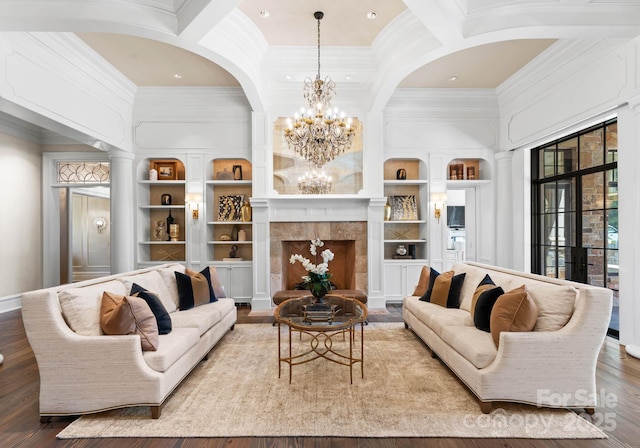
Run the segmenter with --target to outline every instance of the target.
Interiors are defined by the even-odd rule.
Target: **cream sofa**
[[[460,309],[448,308],[420,300],[417,296],[405,297],[403,304],[403,317],[406,327],[412,329],[430,348],[433,356],[441,359],[468,387],[479,398],[482,412],[489,413],[495,401],[518,402],[550,407],[584,408],[591,413],[596,405],[596,365],[599,352],[606,335],[612,307],[612,292],[608,289],[468,262],[455,264],[452,269],[457,274],[466,273],[461,291]],[[500,332],[498,348],[491,334],[476,328],[470,315],[470,308],[475,290],[486,274],[507,292],[524,284],[538,308],[538,316],[533,332]]]
[[[43,289],[22,294],[22,314],[27,336],[35,355],[40,375],[40,415],[43,420],[51,416],[83,414],[130,406],[150,406],[152,418],[159,418],[163,404],[170,394],[236,322],[237,313],[233,299],[221,298],[214,302],[183,311],[177,311],[178,299],[175,271],[184,273],[185,267],[179,264],[167,264],[159,266],[72,284]],[[170,314],[173,328],[169,334],[160,334],[157,351],[142,351],[140,335],[104,336],[100,326],[100,307],[103,291],[127,296],[133,282],[156,294]]]

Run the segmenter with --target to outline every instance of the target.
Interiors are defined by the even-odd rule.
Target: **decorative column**
[[[385,197],[380,198],[371,198],[369,202],[367,221],[367,235],[368,239],[367,256],[367,280],[368,288],[367,292],[368,296],[367,306],[370,308],[386,308],[386,300],[384,294],[384,220],[384,208],[387,202]]]
[[[134,175],[132,167],[134,155],[120,150],[109,150],[111,195],[110,199],[111,217],[111,274],[129,271],[135,269],[135,251],[134,198],[135,194],[133,181]]]
[[[271,308],[270,273],[271,262],[270,249],[269,200],[263,199],[253,197],[251,200],[252,211],[253,231],[253,296],[251,304],[252,310],[262,310]]]
[[[496,182],[496,209],[494,214],[495,218],[496,252],[495,257],[496,265],[509,268],[513,267],[513,258],[514,238],[513,229],[523,229],[523,222],[517,221],[524,221],[524,215],[519,215],[514,212],[514,206],[512,166],[513,152],[501,152],[495,155],[496,165],[496,170],[494,178],[494,182]],[[509,217],[509,219],[502,219],[498,217]]]
[[[618,187],[620,192],[618,204],[619,235],[619,291],[620,343],[626,346],[626,352],[633,357],[640,358],[640,300],[636,294],[640,287],[640,239],[637,229],[637,224],[640,220],[640,193],[636,185],[640,166],[640,155],[637,149],[640,145],[640,94],[628,100],[628,107],[622,108],[618,115]]]

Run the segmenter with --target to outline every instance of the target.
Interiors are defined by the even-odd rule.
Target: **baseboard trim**
[[[0,297],[0,314],[22,308],[21,307],[21,297],[18,293],[18,295],[14,295],[10,296]]]

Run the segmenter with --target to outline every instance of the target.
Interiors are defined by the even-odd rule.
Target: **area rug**
[[[482,414],[476,399],[439,360],[431,358],[427,348],[410,330],[405,330],[402,323],[372,323],[365,327],[364,380],[357,364],[354,370],[353,384],[349,384],[349,368],[320,359],[294,367],[291,385],[286,365],[278,379],[277,344],[278,327],[267,324],[242,324],[227,334],[206,360],[197,367],[168,400],[158,420],[151,419],[149,409],[141,407],[110,411],[81,417],[58,434],[58,438],[139,437],[233,437],[258,436],[419,437],[506,438],[606,438],[605,433],[572,411],[541,409],[532,406],[507,404],[486,415]],[[297,343],[308,347],[309,338],[294,338],[294,351]],[[347,344],[338,336],[335,346]],[[287,334],[283,329],[283,342]]]

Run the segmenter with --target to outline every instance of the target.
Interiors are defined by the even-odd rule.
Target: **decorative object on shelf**
[[[153,168],[149,170],[149,180],[152,181],[157,181],[158,179],[158,171],[155,169]]]
[[[397,180],[406,180],[406,170],[403,168],[401,168],[396,171],[396,176]]]
[[[396,248],[396,254],[402,256],[408,255],[407,254],[407,249],[406,245],[402,244],[398,244]]]
[[[460,163],[453,163],[449,165],[449,179],[452,180],[463,180],[464,178],[464,164]]]
[[[231,233],[231,240],[234,241],[238,241],[238,234],[239,228],[237,225],[233,225]]]
[[[170,194],[166,194],[166,193],[161,195],[161,204],[165,206],[171,205],[172,202],[172,198]]]
[[[308,111],[302,108],[300,115],[295,114],[294,120],[287,119],[288,126],[284,131],[284,136],[289,148],[306,160],[310,167],[318,169],[338,156],[351,147],[355,133],[351,118],[345,118],[344,112],[340,114],[338,108],[332,109],[330,104],[334,93],[335,83],[328,75],[323,81],[320,74],[320,22],[324,15],[321,11],[316,11],[313,16],[317,20],[318,40],[318,69],[315,80],[305,79],[304,96],[309,106]]]
[[[409,244],[408,247],[408,255],[412,258],[410,259],[415,259],[416,257],[416,244]]]
[[[467,180],[475,180],[476,176],[475,175],[475,167],[467,167],[466,171],[467,175]]]
[[[316,303],[322,303],[322,299],[331,289],[331,284],[330,280],[331,275],[328,271],[328,262],[334,259],[334,254],[330,249],[325,249],[320,255],[322,259],[322,263],[317,263],[318,257],[317,248],[324,246],[324,243],[318,238],[312,240],[309,251],[314,257],[315,264],[308,259],[299,254],[292,255],[289,262],[294,265],[296,261],[300,262],[308,273],[306,276],[302,276],[303,284],[311,293],[316,299]]]
[[[389,200],[387,200],[387,202],[384,207],[384,221],[389,221],[391,218],[391,207],[389,203]]]
[[[156,240],[159,241],[163,241],[167,239],[166,229],[164,220],[159,220],[156,222],[156,226],[154,230],[154,235]]]
[[[395,195],[390,197],[392,211],[391,216],[391,220],[418,220],[418,215],[417,204],[415,195]]]
[[[241,165],[233,165],[232,172],[233,170],[233,179],[236,180],[243,180],[242,167]]]
[[[301,194],[327,194],[331,192],[332,186],[332,178],[321,171],[312,170],[311,173],[306,172],[305,175],[298,178],[298,189]]]
[[[237,255],[238,247],[235,243],[234,245],[232,245],[230,250],[229,253],[229,258],[237,258]]]
[[[219,238],[221,242],[222,241],[231,241],[232,239],[231,235],[229,234],[221,234]]]
[[[179,241],[179,224],[171,224],[169,228],[170,241]]]
[[[100,235],[106,228],[107,226],[107,221],[105,218],[101,217],[97,217],[94,221],[93,223],[97,230]]]
[[[218,221],[240,221],[242,217],[242,209],[241,211],[244,195],[222,195],[219,197],[218,212]]]
[[[238,241],[246,241],[247,239],[247,235],[246,230],[242,229],[238,231]]]
[[[251,222],[252,218],[252,209],[248,201],[244,201],[244,202],[241,208],[241,218],[243,222]]]
[[[169,233],[167,237],[167,241],[170,241],[171,238],[170,233],[171,225],[173,225],[175,221],[176,220],[172,217],[171,210],[169,210],[169,214],[166,220],[166,231]]]
[[[158,180],[177,180],[177,163],[174,161],[154,161],[154,167],[158,174]]]
[[[216,175],[216,179],[219,180],[233,180],[234,176],[233,172],[229,172],[225,167],[222,172],[217,172]]]
[[[434,218],[436,218],[438,222],[440,222],[441,212],[444,207],[447,198],[445,193],[431,193],[431,199],[434,204]]]

